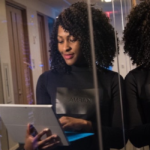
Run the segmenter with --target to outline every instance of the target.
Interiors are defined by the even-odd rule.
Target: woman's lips
[[[75,54],[65,54],[63,55],[65,59],[72,59],[74,55]]]

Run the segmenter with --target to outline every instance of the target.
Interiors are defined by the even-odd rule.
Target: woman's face
[[[60,25],[58,28],[58,33],[57,37],[58,41],[58,49],[60,53],[64,59],[67,65],[71,66],[72,65],[80,64],[81,62],[81,58],[82,54],[80,48],[80,43],[79,41],[74,38],[76,37],[71,36],[69,32],[65,31]]]

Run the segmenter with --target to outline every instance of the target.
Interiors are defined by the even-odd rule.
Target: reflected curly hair
[[[92,67],[91,53],[90,50],[91,50],[90,45],[90,40],[89,25],[88,18],[87,3],[82,2],[78,2],[74,4],[73,4],[68,8],[63,11],[58,17],[55,22],[51,38],[50,47],[50,49],[51,69],[56,70],[62,70],[62,68],[65,72],[69,72],[71,67],[68,66],[65,62],[58,50],[58,43],[57,39],[58,27],[60,24],[64,29],[64,30],[68,31],[70,35],[74,36],[77,40],[79,40],[81,45],[80,45],[82,53],[89,67]],[[107,68],[112,65],[116,52],[115,38],[114,29],[110,23],[109,24],[109,19],[101,10],[95,9],[95,8],[91,6],[92,17],[93,21],[93,26],[94,42],[95,46],[96,64],[99,71],[101,67],[105,67]],[[117,50],[119,49],[117,45]]]
[[[124,31],[124,35],[123,39],[125,42],[124,49],[126,54],[127,52],[130,57],[131,57],[132,62],[138,66],[142,64],[144,68],[150,68],[150,2],[142,2],[134,8],[133,9],[129,15],[128,18],[129,20],[126,26]]]

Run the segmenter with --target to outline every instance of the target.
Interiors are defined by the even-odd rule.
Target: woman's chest
[[[94,86],[92,78],[86,77],[78,78],[74,76],[67,78],[62,77],[52,82],[47,86],[47,90],[51,98],[51,102],[53,106],[54,110],[58,116],[62,116],[63,115],[86,119],[92,119],[92,117],[96,115],[96,105],[99,105],[101,109],[102,114],[108,114],[111,101],[111,98],[109,89],[105,87],[99,81],[98,84],[99,88],[98,89],[99,102],[97,103],[95,98],[96,98]]]

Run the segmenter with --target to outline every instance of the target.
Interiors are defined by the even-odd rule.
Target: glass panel
[[[127,10],[125,14],[126,18],[126,23],[124,32],[123,36],[124,42],[124,52],[126,52],[126,58],[128,66],[128,67],[125,79],[126,96],[127,106],[127,110],[129,118],[128,117],[129,123],[129,134],[130,146],[134,147],[136,150],[137,148],[149,150],[149,131],[148,133],[149,127],[149,100],[150,94],[149,96],[150,91],[149,76],[150,78],[149,71],[149,36],[149,13],[150,5],[149,1],[131,0],[133,1],[128,1],[126,2]]]
[[[28,0],[14,0],[13,2],[0,0],[0,99],[0,103],[6,104],[7,108],[1,105],[0,114],[2,119],[0,128],[1,140],[1,146],[3,150],[22,148],[25,142],[25,149],[29,150],[32,149],[49,147],[51,149],[54,145],[63,150],[68,149],[96,150],[101,149],[120,149],[124,147],[127,140],[125,137],[125,125],[123,108],[124,104],[123,80],[119,73],[124,77],[127,72],[126,64],[126,57],[123,52],[122,32],[124,28],[125,21],[125,17],[123,13],[127,13],[128,6],[125,1],[91,0],[77,1],[79,0],[38,0],[34,1]],[[117,57],[118,45],[120,49],[119,58]],[[63,147],[62,145],[68,145],[67,140],[71,145]],[[14,106],[8,107],[8,104],[14,104]],[[47,105],[53,105],[52,109]],[[60,137],[54,136],[56,133]],[[48,128],[51,130],[42,130]],[[27,135],[25,140],[25,133]],[[10,117],[11,115],[16,117]]]
[[[109,91],[106,85],[111,87],[111,96],[107,93],[110,97],[110,99],[105,95],[106,94],[104,91],[103,95],[104,94],[103,98],[102,98],[100,94],[99,95],[100,101],[103,101],[107,99],[111,101],[111,102],[108,109],[109,113],[107,114],[103,111],[104,107],[100,106],[101,117],[102,127],[101,125],[102,131],[102,136],[103,146],[104,150],[107,147],[111,148],[120,149],[124,147],[126,142],[127,142],[127,136],[125,136],[126,131],[125,128],[126,124],[125,126],[126,121],[124,119],[125,112],[123,112],[125,108],[124,107],[124,99],[121,98],[124,97],[123,77],[120,77],[119,62],[117,53],[120,47],[118,39],[119,39],[122,34],[121,21],[122,23],[121,13],[123,5],[119,2],[121,1],[110,1],[108,2],[104,1],[96,5],[97,7],[102,9],[110,20],[111,25],[115,28],[114,29],[113,31],[109,25],[108,27],[105,23],[105,29],[104,27],[105,34],[101,31],[100,31],[103,36],[103,37],[99,42],[99,43],[104,45],[100,45],[99,50],[100,51],[104,50],[104,53],[101,52],[101,56],[106,57],[107,61],[110,62],[115,58],[115,60],[114,64],[109,65],[114,67],[108,67],[110,68],[114,71],[118,72],[118,74],[113,72],[105,72],[105,73],[104,81],[101,81],[98,86],[102,86],[100,85],[103,84],[103,90],[106,88],[107,92]],[[109,118],[109,123],[105,124],[106,122],[102,119],[104,118]],[[109,86],[105,80],[109,80],[112,76],[114,77],[109,82]],[[100,61],[99,66],[104,67]],[[101,71],[101,76],[103,76],[103,74]],[[106,137],[108,131],[109,135],[107,136]],[[118,34],[115,34],[117,30]],[[105,112],[107,107],[106,105]],[[114,32],[110,32],[110,30],[112,31]],[[98,41],[98,37],[96,40]],[[105,52],[107,52],[106,56]],[[102,17],[98,17],[101,18],[102,20]],[[119,52],[122,53],[122,51]],[[111,57],[108,56],[111,55]],[[99,137],[101,137],[100,134]],[[96,29],[99,30],[101,29]],[[107,43],[106,41],[107,38]],[[108,45],[110,46],[105,46]],[[105,65],[107,64],[106,62]],[[108,74],[108,79],[107,77]],[[98,111],[97,114],[99,113]]]

